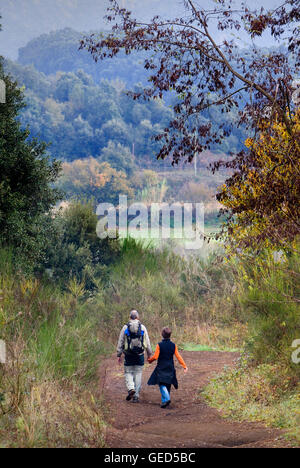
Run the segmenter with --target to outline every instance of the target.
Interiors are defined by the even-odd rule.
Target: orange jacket
[[[181,366],[185,369],[187,368],[187,367],[183,359],[178,350],[178,348],[176,344],[175,346],[175,355]],[[154,354],[152,357],[148,358],[148,362],[151,363],[159,358],[160,352],[160,348],[158,343]]]

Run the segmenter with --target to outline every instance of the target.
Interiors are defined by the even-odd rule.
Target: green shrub
[[[299,277],[299,255],[295,253],[291,255],[282,256],[280,262],[275,261],[273,255],[269,254],[261,258],[254,258],[249,262],[240,264],[238,268],[240,275],[240,280],[238,284],[238,296],[241,309],[241,315],[248,321],[249,333],[246,348],[253,359],[258,363],[280,364],[289,369],[291,373],[300,376],[300,366],[293,363],[291,358],[293,341],[300,338],[300,320],[299,297],[300,286]]]

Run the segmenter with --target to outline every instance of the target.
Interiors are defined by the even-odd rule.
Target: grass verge
[[[220,410],[222,415],[226,418],[230,418],[240,421],[258,421],[262,422],[268,426],[284,429],[286,437],[296,446],[300,446],[300,385],[281,367],[277,365],[263,364],[256,367],[250,367],[241,362],[237,368],[233,369],[225,369],[223,373],[213,378],[202,393],[206,401],[212,406]]]

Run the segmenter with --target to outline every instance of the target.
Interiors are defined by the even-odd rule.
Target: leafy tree
[[[102,126],[101,131],[103,135],[104,139],[104,140],[107,144],[109,140],[112,140],[117,141],[123,145],[127,143],[128,141],[128,129],[124,121],[120,119],[113,119],[108,121]]]
[[[96,159],[91,157],[83,160],[76,160],[71,163],[63,163],[63,175],[59,183],[59,185],[66,193],[69,198],[76,197],[82,198],[84,197],[93,198],[97,202],[118,203],[120,193],[132,197],[133,191],[129,184],[125,173],[112,168],[108,162],[100,162]]]
[[[33,263],[40,257],[44,240],[47,235],[47,229],[50,211],[60,197],[59,191],[52,187],[60,171],[60,164],[55,160],[51,162],[46,152],[46,145],[34,139],[28,140],[30,133],[28,129],[22,130],[18,118],[21,110],[24,106],[23,94],[14,81],[3,72],[2,61],[0,67],[0,78],[6,83],[6,104],[0,104],[0,233],[0,243],[13,247],[17,257],[21,255]]]
[[[114,168],[122,171],[129,175],[132,174],[135,167],[134,157],[131,152],[129,148],[124,146],[119,143],[117,144],[113,141],[110,140],[105,148],[101,152],[99,159],[104,162],[107,162]]]
[[[293,124],[293,135],[289,134],[285,126],[280,120],[272,124],[265,122],[265,126],[262,130],[258,139],[248,138],[245,145],[249,148],[248,159],[245,163],[244,157],[235,159],[236,170],[223,186],[217,196],[218,200],[230,211],[231,215],[229,221],[229,239],[233,237],[236,244],[244,249],[254,245],[258,248],[265,246],[273,248],[286,247],[300,234],[300,208],[299,204],[300,192],[299,158],[300,150],[300,109],[295,114],[289,117]]]
[[[103,274],[105,266],[113,262],[117,259],[120,249],[119,244],[116,240],[107,239],[101,240],[97,237],[96,230],[98,219],[96,215],[92,201],[88,202],[78,202],[68,203],[66,208],[60,210],[55,217],[52,228],[52,233],[46,244],[46,252],[45,261],[43,267],[50,270],[53,279],[66,282],[71,278],[75,277],[80,281],[84,281],[87,288],[93,288],[98,280]]]
[[[23,86],[25,87],[25,90],[30,90],[33,94],[42,99],[46,99],[52,92],[50,80],[42,73],[38,71],[31,65],[21,66],[17,63],[7,59],[4,59],[4,67],[6,74],[10,75],[15,80]]]

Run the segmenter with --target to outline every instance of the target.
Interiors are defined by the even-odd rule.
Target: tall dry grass
[[[109,273],[95,297],[95,302],[91,307],[97,307],[100,312],[101,325],[100,330],[100,338],[111,344],[113,351],[121,327],[128,322],[129,312],[133,309],[137,309],[154,342],[160,339],[161,328],[168,325],[172,328],[174,337],[180,345],[192,342],[198,344],[219,346],[220,349],[241,347],[244,335],[241,331],[237,300],[235,305],[233,296],[234,284],[234,277],[232,267],[222,264],[217,254],[213,254],[205,261],[201,258],[194,258],[184,259],[166,248],[158,250],[132,239],[127,239],[123,244],[120,262],[110,267]]]
[[[101,358],[105,353],[105,348],[98,338],[98,315],[85,314],[86,297],[80,297],[79,289],[72,281],[68,290],[62,291],[54,286],[33,278],[24,277],[19,273],[14,271],[9,251],[0,250],[0,338],[5,341],[7,350],[6,363],[0,365],[0,446],[5,447],[102,447],[104,443],[105,427],[101,395],[96,392],[97,386],[96,374]]]

